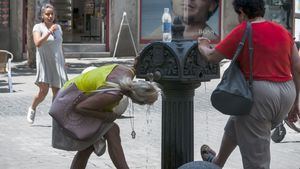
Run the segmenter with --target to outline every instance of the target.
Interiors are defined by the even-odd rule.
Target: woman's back
[[[253,74],[255,80],[264,80],[281,82],[290,80],[292,79],[291,72],[291,52],[293,44],[293,39],[290,33],[284,28],[278,24],[268,21],[252,23],[252,35],[254,52],[253,55]],[[223,42],[219,44],[216,48],[220,53],[225,54],[230,60],[236,48],[241,39],[246,26],[246,22],[244,22],[236,27],[226,38]],[[245,73],[246,77],[249,77],[249,61],[248,46],[248,42],[246,41],[245,45],[238,58],[242,71]]]

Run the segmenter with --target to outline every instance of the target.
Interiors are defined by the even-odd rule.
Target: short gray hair
[[[54,6],[48,3],[44,4],[41,8],[41,17],[42,23],[44,21],[43,16],[44,12],[45,14],[46,9],[50,8],[50,9],[54,10],[53,11],[55,15],[55,10]]]

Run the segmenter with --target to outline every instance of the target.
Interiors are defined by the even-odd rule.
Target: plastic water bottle
[[[171,26],[171,22],[172,22],[171,16],[169,12],[169,8],[164,8],[164,12],[162,16],[162,28],[163,36],[162,41],[165,42],[171,42],[172,40]]]

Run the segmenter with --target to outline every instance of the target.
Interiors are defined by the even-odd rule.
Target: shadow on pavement
[[[283,142],[279,142],[282,143],[300,143],[300,141],[281,141]]]
[[[52,125],[44,125],[38,124],[34,124],[30,126],[33,127],[52,127]]]
[[[0,88],[0,93],[10,93],[8,88]],[[14,92],[14,91],[13,90],[13,92]]]

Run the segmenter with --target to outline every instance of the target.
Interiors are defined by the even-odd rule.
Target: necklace
[[[136,133],[134,129],[134,106],[132,101],[130,101],[130,110],[129,111],[130,121],[132,132],[131,133],[132,139],[135,139],[136,135]]]

